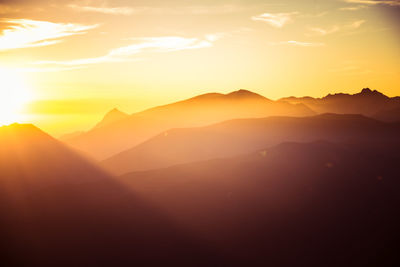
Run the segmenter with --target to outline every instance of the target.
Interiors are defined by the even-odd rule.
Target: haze
[[[0,3],[0,72],[13,74],[14,78],[9,78],[1,88],[7,94],[21,87],[15,84],[24,81],[23,95],[29,94],[29,101],[23,101],[23,107],[6,111],[21,122],[32,122],[56,136],[72,131],[89,129],[94,121],[101,119],[106,110],[117,107],[128,113],[139,111],[153,106],[191,97],[206,92],[217,92],[226,93],[243,87],[273,99],[289,96],[306,96],[321,97],[333,92],[355,93],[364,87],[377,88],[388,96],[396,96],[400,90],[399,71],[399,1],[330,0],[272,1],[179,1],[123,1],[52,1],[48,0],[28,1],[2,1]],[[2,119],[2,124],[10,123],[13,119]],[[14,95],[1,99],[19,98]]]

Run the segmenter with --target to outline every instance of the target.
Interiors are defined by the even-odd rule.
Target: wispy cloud
[[[344,2],[356,4],[374,5],[383,5],[396,6],[400,6],[400,0],[344,0]]]
[[[352,23],[346,26],[349,28],[356,29],[360,27],[360,26],[366,22],[365,20],[359,20],[355,21]]]
[[[71,4],[67,6],[69,7],[80,12],[91,12],[107,14],[118,15],[129,15],[133,13],[134,13],[134,9],[129,7],[109,7],[103,6],[99,7],[91,6],[80,6],[72,4]]]
[[[323,36],[341,31],[346,30],[354,30],[359,28],[367,21],[363,20],[357,20],[345,25],[340,26],[336,25],[335,25],[329,28],[326,28],[312,27],[308,29],[311,31],[311,34],[307,34],[308,36],[317,35]]]
[[[129,40],[141,41],[136,43],[111,50],[108,54],[100,57],[79,59],[64,61],[44,61],[36,62],[36,64],[51,64],[71,66],[78,65],[84,65],[111,62],[120,62],[137,60],[139,59],[134,56],[144,52],[163,53],[184,50],[205,48],[213,46],[213,42],[215,41],[220,37],[208,35],[205,39],[179,37],[175,36],[163,37],[133,38]]]
[[[312,34],[324,36],[330,34],[337,32],[340,29],[339,26],[336,25],[329,28],[324,28],[314,27],[310,28],[310,31],[314,33]]]
[[[359,5],[355,6],[343,7],[339,8],[339,10],[350,11],[354,11],[366,8],[368,6],[362,5]]]
[[[281,28],[285,25],[293,20],[293,16],[294,16],[299,13],[297,12],[291,12],[289,13],[264,13],[260,15],[251,17],[253,18],[251,19],[257,21],[262,21],[267,23],[274,27]]]
[[[2,31],[2,35],[0,37],[0,50],[6,50],[22,48],[45,46],[52,45],[63,41],[61,38],[73,35],[82,34],[86,33],[86,31],[96,27],[99,25],[86,25],[67,23],[55,23],[46,21],[42,21],[23,19],[4,19],[0,21],[10,25]]]
[[[324,43],[319,43],[305,42],[290,40],[290,41],[272,42],[271,41],[270,45],[289,45],[293,46],[310,47],[316,47],[323,46],[326,44]]]
[[[225,14],[239,12],[245,10],[254,8],[253,6],[239,5],[214,5],[206,6],[208,5],[178,6],[174,7],[168,6],[144,6],[126,7],[128,6],[120,7],[110,7],[103,4],[99,6],[87,5],[82,5],[70,4],[66,6],[80,12],[93,12],[107,14],[121,15],[142,14],[159,14],[163,15],[168,14],[176,15],[183,14],[204,15],[215,14]]]

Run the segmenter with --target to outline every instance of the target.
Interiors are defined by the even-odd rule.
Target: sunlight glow
[[[23,116],[21,112],[25,104],[32,99],[31,91],[27,85],[22,74],[16,71],[9,69],[0,67],[0,79],[1,83],[0,90],[0,125],[4,125],[9,124],[16,122],[20,122],[23,120]]]

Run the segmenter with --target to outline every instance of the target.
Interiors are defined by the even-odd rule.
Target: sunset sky
[[[259,93],[271,99],[294,95],[320,97],[333,92],[355,93],[366,87],[376,89],[390,96],[400,95],[400,0],[282,0],[278,1],[262,0],[184,0],[137,0],[93,1],[42,0],[34,1],[16,0],[8,1],[0,0],[0,125],[16,121],[31,122],[56,136],[77,130],[86,130],[95,124],[110,108],[117,107],[128,113],[209,92],[228,92],[243,88]]]

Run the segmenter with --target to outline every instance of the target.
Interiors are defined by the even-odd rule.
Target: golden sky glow
[[[162,0],[112,1],[97,0],[87,1],[15,0],[11,1],[0,1],[0,40],[1,112],[14,115],[1,115],[0,120],[2,124],[15,120],[27,120],[56,135],[75,130],[83,130],[92,126],[110,109],[116,106],[127,113],[213,91],[226,93],[243,87],[273,99],[291,95],[301,96],[308,95],[320,97],[333,92],[355,93],[364,87],[374,88],[390,96],[400,95],[400,50],[399,27],[400,1],[356,0],[295,0],[272,1],[267,0],[205,1]]]

